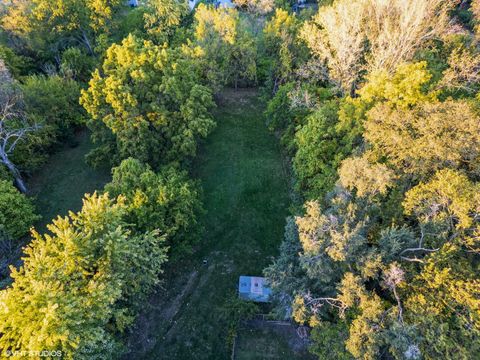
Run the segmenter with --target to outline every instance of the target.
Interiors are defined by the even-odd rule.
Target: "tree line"
[[[480,155],[479,86],[478,3],[428,0],[416,1],[339,0],[319,5],[318,12],[307,18],[278,9],[263,30],[269,33],[269,59],[277,64],[269,81],[272,96],[267,109],[270,127],[279,133],[292,161],[296,190],[302,200],[287,222],[280,256],[265,270],[274,290],[279,313],[311,327],[312,352],[320,358],[354,359],[469,359],[479,352],[479,284],[478,276],[480,193],[479,173]]]

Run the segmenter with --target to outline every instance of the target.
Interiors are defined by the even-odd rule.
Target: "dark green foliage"
[[[113,176],[112,181],[105,186],[105,191],[114,197],[121,195],[125,197],[128,212],[127,221],[133,225],[136,231],[143,232],[157,229],[167,236],[167,242],[173,255],[181,255],[192,251],[192,247],[198,239],[198,230],[197,217],[201,212],[202,208],[197,184],[188,178],[187,173],[172,167],[163,167],[157,175],[150,167],[141,163],[137,160],[130,158],[125,160],[117,167],[112,170]]]
[[[35,221],[39,219],[39,216],[35,214],[35,209],[32,202],[28,197],[17,190],[10,181],[0,179],[0,229],[6,232],[6,235],[14,239],[16,239],[27,234],[29,230],[33,225]]]
[[[313,328],[311,335],[312,344],[310,350],[313,354],[317,355],[319,359],[328,359],[349,360],[354,359],[346,349],[344,343],[348,336],[348,326],[343,320],[337,323],[327,322],[322,322]]]
[[[268,103],[265,113],[267,126],[272,130],[280,134],[282,143],[290,153],[294,153],[296,144],[294,142],[295,131],[305,122],[305,117],[313,110],[301,104],[296,104],[299,106],[292,104],[291,94],[296,90],[296,85],[293,81],[288,83],[281,85],[276,93]],[[305,91],[307,92],[313,88],[306,86],[298,91]]]
[[[53,64],[63,50],[73,46],[80,46],[92,56],[109,42],[110,35],[116,28],[116,20],[121,17],[125,4],[122,0],[96,1],[74,0],[64,1],[26,0],[12,2],[6,9],[1,22],[2,29],[13,39],[16,47],[27,50],[35,55],[36,60],[40,60],[43,66],[46,62]]]
[[[72,47],[67,49],[62,53],[61,58],[60,70],[64,77],[73,79],[80,82],[85,83],[89,80],[92,72],[96,64],[96,59],[90,56],[81,49],[77,47]],[[78,100],[79,93],[77,97]]]
[[[146,11],[145,7],[136,7],[127,12],[120,20],[118,27],[118,33],[114,34],[115,37],[118,38],[117,42],[131,34],[137,37],[142,38],[146,36],[146,31],[144,27],[144,16]]]
[[[253,302],[249,302],[239,298],[237,294],[233,292],[223,305],[220,310],[220,315],[222,320],[226,323],[227,333],[227,347],[231,347],[233,343],[234,339],[237,334],[238,326],[240,325],[240,321],[244,321],[249,320],[259,313],[259,309],[258,305]]]
[[[288,97],[289,92],[293,90],[296,83],[290,82],[280,86],[280,87],[274,97],[268,102],[267,109],[265,113],[267,120],[267,124],[270,129],[274,130],[278,130],[285,131],[291,124],[295,117],[295,113],[291,110],[291,106],[289,96]]]
[[[294,217],[288,217],[286,223],[284,237],[280,247],[280,253],[273,263],[264,270],[264,275],[269,279],[269,283],[273,291],[273,299],[276,304],[275,311],[279,318],[283,319],[290,317],[290,311],[292,299],[291,294],[305,287],[305,275],[300,265],[298,254],[301,250],[301,246],[298,235],[298,230]]]
[[[82,108],[78,103],[78,99],[80,95],[80,87],[75,81],[57,76],[52,76],[48,77],[35,75],[27,77],[21,87],[23,92],[28,114],[35,117],[37,123],[43,127],[51,129],[55,137],[54,139],[50,139],[51,143],[62,142],[72,137],[74,130],[81,125],[85,114]],[[76,54],[76,50],[68,50],[67,54]],[[70,60],[75,61],[72,57]]]
[[[297,71],[308,59],[308,51],[304,43],[298,39],[298,34],[301,27],[301,19],[294,13],[281,9],[276,9],[275,13],[265,25],[259,46],[264,70],[264,80],[263,84],[267,90],[274,93],[278,91],[279,87],[290,81],[294,80]]]
[[[14,78],[19,79],[22,75],[26,75],[30,70],[31,65],[31,60],[24,56],[19,55],[15,53],[12,49],[7,46],[0,43],[0,58],[3,59],[7,67],[11,73]]]
[[[31,173],[44,163],[48,155],[57,149],[61,143],[72,141],[75,130],[84,122],[84,111],[78,103],[80,88],[74,80],[62,78],[58,76],[45,76],[33,75],[25,78],[24,82],[21,87],[28,117],[39,126],[38,130],[29,134],[25,141],[20,142],[15,150],[13,159],[23,171]]]
[[[353,150],[353,142],[356,137],[351,131],[345,131],[345,125],[340,123],[338,115],[339,105],[337,101],[330,101],[325,103],[317,110],[306,119],[306,124],[299,129],[295,135],[295,142],[297,151],[293,160],[294,169],[298,180],[298,189],[304,193],[308,199],[321,198],[332,189],[338,177],[336,172],[342,160],[346,158]]]

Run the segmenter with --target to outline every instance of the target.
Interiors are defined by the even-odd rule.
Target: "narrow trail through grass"
[[[196,161],[194,175],[201,181],[204,191],[204,203],[206,213],[202,220],[206,232],[194,258],[176,267],[174,273],[169,275],[163,289],[155,295],[137,324],[135,338],[130,340],[129,358],[158,359],[228,359],[231,351],[226,345],[226,325],[221,319],[221,308],[229,297],[236,296],[239,275],[261,275],[264,268],[277,253],[282,237],[285,218],[289,203],[287,175],[283,165],[280,146],[274,136],[266,129],[263,115],[263,105],[257,99],[258,93],[250,91],[226,91],[215,113],[217,127],[202,147]],[[203,259],[207,259],[207,265],[203,265]]]

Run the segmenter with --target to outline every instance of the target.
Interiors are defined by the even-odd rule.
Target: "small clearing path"
[[[236,91],[226,90],[215,113],[217,127],[203,145],[195,162],[193,175],[200,180],[204,191],[204,204],[206,212],[202,219],[205,233],[198,250],[189,260],[184,261],[168,271],[164,285],[146,306],[129,340],[129,352],[125,357],[131,359],[210,359],[229,359],[231,349],[226,346],[226,324],[220,320],[222,307],[228,299],[236,295],[239,275],[261,275],[263,270],[277,253],[282,239],[285,220],[289,204],[288,179],[277,139],[266,129],[263,114],[264,106],[258,99],[258,93],[250,90]]]

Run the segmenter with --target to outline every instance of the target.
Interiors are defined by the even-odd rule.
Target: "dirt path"
[[[196,160],[194,176],[200,179],[204,192],[204,204],[207,211],[202,221],[206,231],[199,249],[192,258],[170,270],[163,288],[152,299],[139,319],[130,342],[128,359],[227,359],[230,351],[226,345],[226,324],[221,320],[222,306],[231,296],[236,296],[238,275],[261,275],[263,269],[277,252],[282,238],[284,221],[289,203],[287,178],[277,140],[266,129],[262,115],[264,108],[257,100],[257,94],[250,91],[228,91],[215,113],[218,126],[205,143]],[[203,266],[204,258],[209,262]]]

